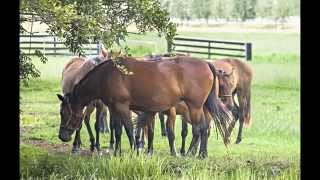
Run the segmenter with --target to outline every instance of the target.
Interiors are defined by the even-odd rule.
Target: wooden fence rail
[[[252,61],[252,45],[253,44],[249,43],[230,41],[224,41],[212,40],[192,38],[182,37],[175,37],[172,44],[168,44],[168,52],[179,52],[195,54],[199,54],[208,55],[208,59],[211,59],[212,56],[216,56],[235,57],[244,58],[248,61]]]
[[[71,53],[67,47],[60,40],[58,37],[46,34],[22,34],[24,35],[20,35],[20,49],[26,53],[32,55],[34,55],[34,50],[39,49],[43,54],[48,55],[59,55],[72,56],[76,56],[76,54]],[[85,55],[95,55],[99,54],[99,49],[100,45],[99,42],[91,42],[93,43],[84,44],[84,47]]]

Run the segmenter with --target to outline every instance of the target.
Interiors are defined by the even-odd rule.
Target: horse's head
[[[233,99],[233,95],[232,94],[234,90],[235,85],[234,80],[234,68],[231,69],[233,70],[229,73],[226,72],[222,69],[217,69],[217,74],[219,81],[219,96],[224,104],[230,109],[232,109],[234,105]]]
[[[70,94],[63,96],[59,94],[57,94],[58,98],[61,102],[60,107],[60,115],[61,119],[59,133],[59,139],[63,141],[63,142],[67,142],[71,140],[71,137],[75,130],[79,129],[81,124],[83,115],[81,107],[72,101],[72,98]]]

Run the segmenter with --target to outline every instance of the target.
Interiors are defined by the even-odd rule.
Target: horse
[[[124,57],[119,60],[108,60],[98,65],[83,78],[80,81],[69,94],[58,97],[62,102],[61,112],[61,119],[58,137],[62,141],[67,142],[71,140],[71,135],[80,128],[82,118],[82,110],[88,103],[95,99],[101,99],[109,108],[110,114],[115,123],[115,132],[116,142],[114,156],[118,151],[121,156],[121,133],[122,135],[121,123],[127,123],[131,127],[130,114],[130,110],[136,110],[145,112],[149,117],[153,118],[156,112],[168,110],[180,101],[184,101],[188,106],[192,120],[193,136],[189,149],[192,149],[197,138],[201,137],[199,156],[205,158],[207,155],[207,133],[208,125],[204,119],[203,106],[206,106],[216,123],[226,145],[229,143],[230,133],[228,132],[229,124],[233,120],[229,110],[224,106],[215,93],[214,83],[216,78],[216,71],[213,65],[198,58],[178,56],[159,61],[152,62],[146,61],[139,61],[129,57]],[[148,144],[148,152],[152,154],[153,150],[153,129],[151,126]],[[145,122],[138,122],[138,130],[136,134],[136,145],[139,144],[141,127],[144,127]],[[123,66],[130,70],[134,74],[125,74],[122,70]],[[130,147],[132,148],[133,138],[134,137],[130,136]],[[133,129],[130,127],[130,135],[132,135]]]
[[[61,83],[63,95],[64,94],[70,93],[76,84],[91,70],[98,64],[104,61],[108,58],[108,53],[106,49],[102,48],[100,54],[97,56],[86,60],[86,59],[76,57],[71,59],[65,66],[63,69]],[[92,152],[96,148],[97,151],[100,152],[99,132],[105,133],[109,133],[109,130],[106,118],[107,114],[107,108],[101,100],[94,100],[87,105],[84,114],[85,124],[87,128],[90,138],[91,146],[90,144],[90,149]],[[80,132],[81,126],[80,129],[76,131],[76,133],[73,144],[72,153],[77,153],[80,149],[81,141],[80,136]],[[95,124],[96,138],[96,142],[93,135],[89,121],[90,121],[90,117],[92,113],[96,108],[96,120]]]
[[[237,120],[239,120],[239,129],[236,141],[236,145],[240,143],[242,139],[242,133],[243,125],[248,126],[251,124],[251,84],[253,73],[251,66],[249,64],[237,59],[231,58],[225,58],[212,62],[217,69],[217,73],[219,81],[219,88],[220,92],[219,96],[224,104],[226,105],[229,110],[231,110],[235,118],[235,120],[229,128],[233,128]],[[238,105],[235,100],[235,95],[237,95]]]
[[[237,120],[239,120],[239,129],[236,141],[236,145],[240,143],[242,139],[242,135],[243,123],[247,126],[251,123],[250,106],[251,104],[250,99],[251,93],[250,89],[251,89],[252,74],[252,69],[249,64],[237,59],[226,58],[214,61],[213,63],[216,68],[219,81],[219,96],[223,102],[232,113],[234,117],[235,121],[231,124],[229,132],[233,128]],[[187,129],[187,124],[182,120],[182,125],[181,136],[184,141],[186,135]],[[162,115],[158,117],[160,117],[160,122],[164,124],[164,116]],[[238,106],[235,100],[235,95],[237,95],[239,105]],[[182,145],[184,143],[182,140]]]

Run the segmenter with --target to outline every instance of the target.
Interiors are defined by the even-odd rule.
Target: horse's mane
[[[104,61],[97,65],[84,76],[74,87],[71,93],[70,93],[72,97],[75,97],[77,94],[77,90],[78,88],[83,82],[84,81],[93,73],[96,71],[102,66],[106,64],[113,63],[111,59],[107,59],[109,60]]]

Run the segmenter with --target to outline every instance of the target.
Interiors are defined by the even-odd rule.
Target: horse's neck
[[[107,83],[113,78],[111,76],[115,68],[113,64],[109,63],[110,64],[101,64],[101,66],[97,67],[87,74],[79,83],[76,87],[74,91],[78,99],[80,104],[85,105],[92,101],[92,100],[99,99],[103,100],[105,104],[106,102],[106,98],[109,98],[109,91],[108,87],[109,87],[113,88],[109,85],[104,84]]]
[[[85,76],[84,79],[79,82],[78,85],[76,85],[74,89],[75,96],[76,96],[78,101],[81,105],[85,105],[92,101],[92,100],[97,99],[100,95],[100,80],[99,76],[96,76],[96,72],[91,73],[87,75],[89,76]]]

